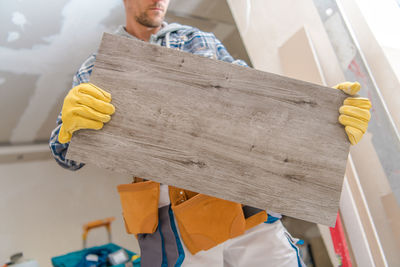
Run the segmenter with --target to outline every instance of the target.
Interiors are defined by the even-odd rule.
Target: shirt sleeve
[[[56,128],[52,131],[49,142],[49,146],[52,154],[57,163],[64,168],[75,171],[81,168],[86,164],[80,163],[75,161],[66,159],[65,157],[69,146],[69,142],[62,144],[58,141],[58,137],[60,129],[62,125],[61,111],[57,118],[56,124]],[[72,88],[80,84],[89,82],[90,75],[91,75],[95,60],[97,55],[93,54],[84,62],[76,74],[74,75],[73,79]]]
[[[234,64],[242,66],[248,67],[247,63],[244,61],[240,59],[234,59],[229,53],[223,44],[214,36],[215,40],[215,47],[216,51],[217,59]]]

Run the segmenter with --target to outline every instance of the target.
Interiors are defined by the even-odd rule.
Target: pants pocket
[[[231,238],[235,237],[244,233],[246,224],[241,204],[200,194],[199,194],[180,204],[172,207],[179,227],[182,239],[189,251],[194,254],[201,250],[207,250]]]
[[[131,184],[122,184],[117,187],[120,197],[126,229],[127,233],[132,234],[154,233],[158,225],[158,207],[160,184],[152,181],[147,181]]]

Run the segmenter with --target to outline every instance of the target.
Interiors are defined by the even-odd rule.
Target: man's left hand
[[[339,120],[340,123],[345,126],[345,130],[351,144],[353,145],[357,144],[367,130],[369,121],[371,116],[369,111],[372,105],[369,99],[356,96],[354,97],[349,97],[345,99],[343,105],[340,107],[339,112],[340,113]],[[352,96],[357,94],[361,87],[358,82],[345,82],[332,87],[341,90],[347,94]]]

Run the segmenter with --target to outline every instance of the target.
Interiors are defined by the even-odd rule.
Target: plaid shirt
[[[238,65],[247,66],[245,62],[241,60],[235,60],[227,51],[221,42],[211,33],[203,32],[196,28],[182,25],[176,23],[168,24],[164,22],[163,27],[157,35],[152,35],[149,42],[172,48],[206,57],[220,60]],[[49,143],[51,151],[56,161],[63,167],[72,170],[80,169],[85,163],[79,163],[65,158],[69,143],[62,144],[58,142],[58,137],[62,122],[60,113],[57,119],[57,127],[52,131]],[[72,87],[88,82],[96,59],[96,54],[93,54],[84,62],[74,77]],[[120,26],[115,34],[131,38],[137,39],[125,31],[124,27]]]

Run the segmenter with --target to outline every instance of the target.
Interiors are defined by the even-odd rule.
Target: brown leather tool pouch
[[[268,216],[265,210],[264,210],[260,212],[255,214],[250,217],[246,218],[246,225],[245,230],[248,230],[268,220]]]
[[[235,237],[244,233],[246,225],[241,204],[201,194],[200,193],[180,204],[172,206],[180,231],[182,239],[190,252],[194,254],[201,250],[207,250],[231,238]]]
[[[152,181],[145,181],[131,184],[123,184],[118,186],[118,190],[120,197],[126,229],[129,234],[135,234],[154,233],[158,225],[158,207],[160,184]]]

